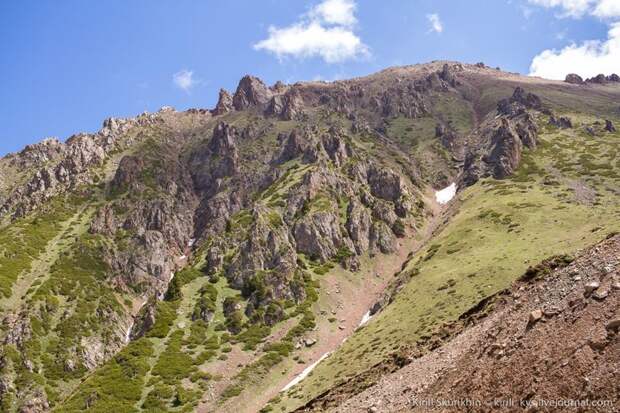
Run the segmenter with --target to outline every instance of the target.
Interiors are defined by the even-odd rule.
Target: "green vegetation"
[[[0,297],[10,297],[12,292],[12,286],[22,273],[30,270],[32,261],[44,251],[47,245],[58,233],[62,227],[62,223],[74,215],[83,200],[73,196],[54,201],[32,216],[19,219],[7,227],[0,229]]]
[[[525,273],[525,277],[537,277],[554,267],[564,265],[570,261],[570,254],[601,239],[603,235],[620,229],[620,207],[615,193],[609,189],[620,182],[619,177],[606,169],[593,167],[580,161],[571,161],[570,153],[596,151],[596,159],[613,159],[620,143],[616,136],[610,134],[597,140],[596,146],[581,142],[578,130],[542,135],[539,149],[526,153],[522,165],[513,178],[504,181],[484,180],[462,192],[460,196],[462,203],[457,213],[430,245],[412,257],[403,269],[404,274],[416,274],[396,297],[394,302],[344,343],[326,362],[319,364],[312,374],[273,405],[274,411],[290,410],[334,385],[371,366],[402,347],[430,334],[442,324],[453,320],[481,299],[505,288]],[[581,196],[572,189],[577,179],[591,188],[589,197]],[[554,255],[559,256],[541,266],[528,268],[529,264]],[[554,182],[546,178],[553,172],[555,177]]]
[[[81,412],[85,410],[104,413],[115,412],[132,412],[137,411],[133,406],[139,399],[144,381],[145,375],[149,368],[148,359],[153,353],[153,347],[150,341],[146,339],[141,339],[130,344],[104,366],[83,382],[76,393],[55,411],[60,412]]]

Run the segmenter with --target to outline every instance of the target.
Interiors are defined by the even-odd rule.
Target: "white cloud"
[[[437,33],[442,33],[443,31],[443,25],[438,14],[432,13],[434,14],[429,14],[426,16],[431,26],[431,31],[433,31]]]
[[[197,83],[193,76],[193,72],[185,69],[177,72],[173,75],[173,83],[179,88],[185,91],[185,92],[189,92]]]
[[[328,63],[334,63],[369,55],[369,49],[354,32],[353,27],[356,22],[355,13],[356,5],[353,0],[326,0],[313,7],[306,15],[302,16],[300,21],[289,26],[281,28],[270,26],[268,30],[269,36],[265,39],[260,41],[253,46],[255,50],[263,50],[273,53],[280,59],[289,56],[300,58],[319,57]]]
[[[600,18],[615,18],[620,17],[620,0],[527,0],[532,4],[548,8],[559,8],[562,10],[561,17],[568,17],[579,18],[586,14],[594,15]]]
[[[620,17],[620,0],[600,0],[596,6],[593,12],[594,15],[601,18],[616,18]]]
[[[309,14],[312,19],[317,20],[321,20],[328,24],[342,25],[350,27],[356,23],[357,21],[354,15],[357,6],[353,0],[326,0],[311,9]]]
[[[585,78],[595,76],[601,73],[605,74],[620,73],[620,22],[610,24],[607,40],[603,41],[594,40],[585,42],[580,45],[572,44],[560,50],[546,50],[534,57],[530,69],[530,75],[551,79],[563,79],[567,73],[576,73]]]

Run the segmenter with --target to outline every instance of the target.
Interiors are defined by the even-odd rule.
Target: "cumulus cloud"
[[[426,16],[431,26],[431,31],[433,31],[437,33],[442,33],[443,31],[443,25],[438,14],[432,13],[434,14],[429,14]]]
[[[188,93],[197,83],[193,76],[193,71],[185,70],[186,69],[176,72],[173,76],[173,81],[174,85]]]
[[[548,8],[558,8],[562,10],[561,17],[569,17],[578,18],[588,14],[603,18],[616,18],[620,17],[620,1],[616,0],[529,0],[529,3]]]
[[[272,26],[268,28],[268,37],[260,41],[253,46],[255,50],[264,50],[274,54],[280,59],[288,56],[299,58],[319,57],[328,63],[334,63],[369,55],[369,49],[356,34],[353,29],[357,21],[355,17],[356,3],[352,0],[324,0],[313,8],[296,23],[289,26],[280,28]]]
[[[601,18],[620,18],[620,1],[616,0],[601,0],[597,2],[596,6],[593,11],[594,15]]]
[[[610,24],[610,29],[608,33],[608,38],[604,41],[595,40],[583,42],[582,44],[572,44],[560,50],[546,50],[534,57],[530,69],[530,75],[551,79],[563,79],[568,72],[576,73],[584,77],[592,77],[601,73],[605,74],[620,73],[620,22]]]
[[[353,0],[326,0],[311,9],[309,14],[312,19],[317,20],[321,20],[328,24],[342,25],[350,27],[356,23],[357,21],[354,14],[357,6]]]

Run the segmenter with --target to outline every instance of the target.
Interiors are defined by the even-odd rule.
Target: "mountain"
[[[575,283],[551,270],[581,259],[586,249],[620,228],[620,132],[620,80],[614,75],[583,80],[571,74],[564,83],[512,74],[480,64],[436,62],[393,68],[369,76],[344,81],[265,85],[258,77],[244,76],[233,94],[221,89],[216,107],[178,112],[169,107],[130,119],[107,119],[98,133],[74,135],[64,143],[51,138],[0,159],[0,404],[6,412],[141,411],[278,411],[339,409],[350,398],[349,411],[391,411],[367,401],[361,392],[376,391],[386,400],[395,399],[394,377],[406,376],[421,356],[466,369],[473,350],[499,343],[484,335],[500,318],[513,328],[496,337],[508,340],[527,325],[526,346],[555,342],[548,328],[569,331],[566,319],[555,319],[539,301],[565,306],[567,294],[552,298],[533,289],[540,284],[547,291],[577,292],[603,265],[606,278],[584,298],[587,309],[572,314],[578,325],[596,320],[602,326],[617,320],[618,257],[613,252],[598,258],[595,265],[568,265]],[[474,384],[460,383],[462,393],[488,397],[494,389],[482,378]],[[617,351],[607,344],[597,350],[597,364],[618,368]],[[453,384],[430,375],[424,385],[446,393]],[[519,314],[513,313],[517,282],[527,284]],[[450,361],[437,360],[460,340],[470,340]],[[544,272],[538,262],[561,254],[563,262]],[[513,352],[508,366],[541,363]],[[545,312],[531,324],[521,316],[531,310]],[[604,341],[618,344],[614,326]],[[617,248],[618,237],[609,238],[603,248]],[[495,369],[498,362],[485,355],[485,364]],[[576,381],[586,370],[570,372]],[[535,280],[522,280],[533,271]]]

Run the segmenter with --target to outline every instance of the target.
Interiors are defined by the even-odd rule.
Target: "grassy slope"
[[[446,228],[432,241],[430,246],[412,258],[406,269],[419,271],[391,305],[355,334],[299,385],[287,392],[274,407],[274,411],[291,410],[337,383],[376,363],[401,346],[412,343],[444,322],[454,319],[482,298],[506,287],[526,269],[528,264],[557,253],[571,253],[600,239],[609,232],[620,229],[620,209],[617,192],[620,179],[617,153],[620,146],[620,134],[603,134],[593,139],[576,129],[561,131],[544,127],[539,150],[524,155],[524,162],[514,178],[506,181],[485,180],[460,193],[458,211]],[[596,193],[593,199],[578,201],[579,196],[572,188],[576,180]],[[583,122],[591,123],[596,119],[572,115],[578,125]]]

